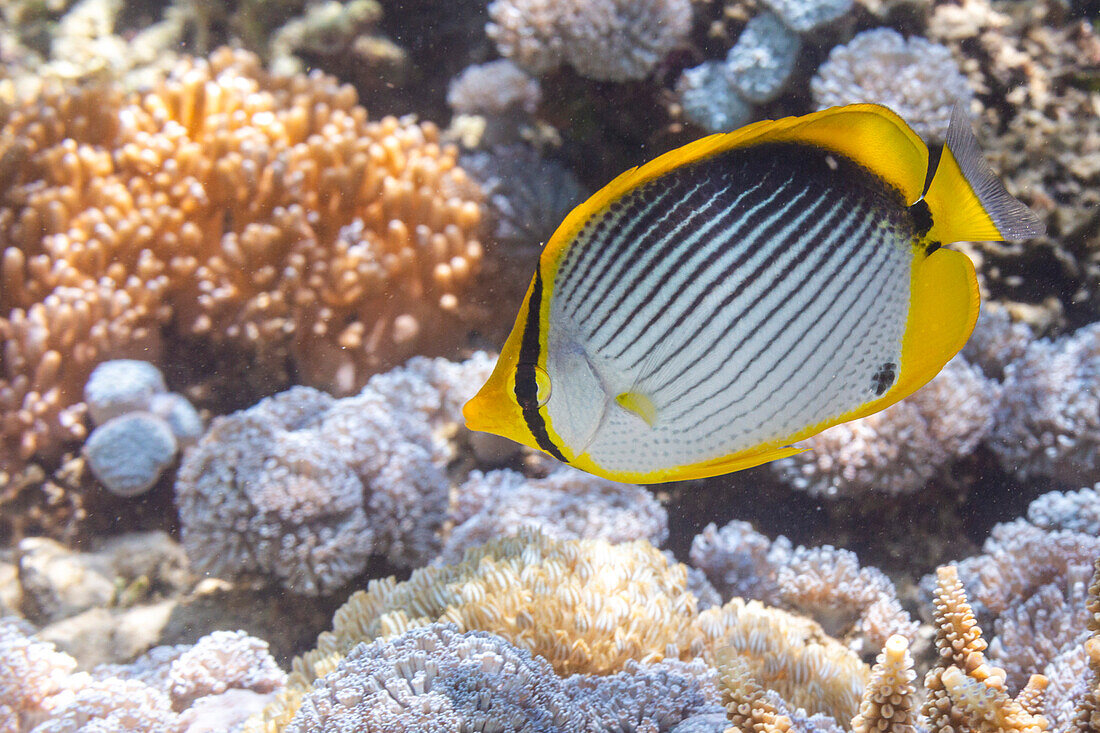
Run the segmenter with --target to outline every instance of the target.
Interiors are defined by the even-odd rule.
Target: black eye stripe
[[[562,462],[568,462],[560,450],[551,440],[543,417],[539,411],[538,402],[538,385],[535,371],[539,356],[539,315],[541,306],[543,285],[540,271],[536,270],[534,283],[528,305],[528,311],[520,347],[519,362],[516,367],[514,392],[529,430],[534,437],[539,447]]]

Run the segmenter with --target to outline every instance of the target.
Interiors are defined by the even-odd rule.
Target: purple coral
[[[691,28],[692,10],[689,0],[494,0],[489,6],[490,22],[486,28],[501,54],[535,73],[546,72],[563,63],[573,66],[582,76],[603,81],[624,81],[644,78],[668,53],[684,40]]]
[[[538,80],[530,76],[510,60],[503,59],[468,67],[450,82],[447,95],[448,104],[454,112],[461,114],[484,114],[499,115],[517,112],[533,113],[541,100],[541,90]]]
[[[1004,395],[996,416],[996,423],[990,445],[1005,468],[1021,478],[1050,477],[1074,485],[1081,486],[1100,481],[1100,324],[1093,324],[1079,330],[1072,335],[1055,341],[1038,340],[1031,343],[1022,357],[1005,367]]]
[[[693,541],[690,553],[692,564],[703,570],[725,599],[734,596],[752,599],[808,615],[820,623],[831,634],[848,639],[851,646],[861,646],[861,651],[876,652],[893,633],[913,638],[917,626],[902,607],[893,584],[885,574],[873,567],[861,567],[854,552],[829,546],[812,548],[794,547],[784,535],[771,542],[745,522],[734,521],[719,530],[711,523]]]
[[[396,564],[420,566],[439,551],[438,532],[445,518],[449,483],[442,470],[455,452],[445,433],[460,421],[461,404],[472,395],[491,368],[491,360],[482,353],[459,365],[440,359],[412,359],[406,367],[373,377],[359,395],[337,400],[310,388],[298,387],[263,401],[250,409],[216,420],[207,435],[187,454],[178,474],[176,488],[184,546],[197,569],[230,578],[274,578],[296,592],[313,595],[331,592],[363,570],[371,553],[383,554]]]
[[[554,539],[604,539],[615,543],[645,538],[657,547],[667,539],[667,514],[651,494],[642,487],[610,481],[564,466],[542,479],[528,479],[515,471],[501,470],[484,473],[474,470],[459,490],[459,511],[452,517],[457,523],[436,562],[451,563],[461,560],[464,550],[497,537],[515,534],[525,528],[536,528]]]
[[[623,671],[610,675],[574,675],[562,680],[548,662],[496,635],[481,631],[460,632],[453,624],[434,624],[405,632],[396,638],[358,644],[329,674],[315,682],[285,733],[310,733],[332,730],[357,730],[366,733],[386,733],[413,730],[429,732],[464,730],[528,731],[532,733],[580,733],[602,731],[669,731],[685,720],[721,714],[714,671],[702,663],[666,662],[649,666],[628,661]]]

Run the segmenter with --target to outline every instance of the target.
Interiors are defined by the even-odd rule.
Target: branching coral
[[[571,65],[583,76],[598,80],[621,81],[644,78],[690,31],[692,9],[687,0],[495,0],[489,6],[490,23],[486,28],[501,54],[536,73],[548,71],[563,63]]]
[[[870,678],[865,688],[859,711],[851,723],[852,733],[915,733],[917,726],[917,709],[914,682],[916,678],[907,638],[895,634],[888,639],[872,670]]]
[[[917,36],[906,39],[891,28],[878,28],[860,33],[847,44],[835,47],[810,82],[818,108],[865,102],[875,102],[891,107],[923,137],[941,139],[946,132],[954,104],[961,103],[965,108],[974,94],[947,47]]]
[[[171,323],[184,335],[257,353],[263,364],[279,365],[289,354],[303,379],[351,391],[371,372],[420,351],[448,349],[464,331],[455,324],[470,318],[460,297],[480,263],[480,190],[456,164],[456,150],[440,144],[435,126],[391,118],[370,122],[351,89],[326,76],[276,76],[262,71],[252,55],[224,50],[205,60],[186,60],[144,94],[125,95],[114,85],[53,91],[2,112],[0,228],[6,247],[1,254],[0,333],[7,347],[0,360],[0,414],[5,452],[22,459],[82,435],[79,389],[94,365],[107,358],[156,354],[161,328]]]
[[[1004,688],[1005,671],[987,663],[983,652],[987,647],[954,566],[943,566],[937,570],[937,583],[934,601],[935,645],[938,655],[937,661],[924,678],[927,695],[921,710],[932,730],[963,729],[978,731],[1017,731],[1036,733],[1047,728],[1047,722],[1043,717],[1029,713],[1020,702],[1010,697]]]
[[[873,415],[833,427],[803,442],[807,452],[771,463],[774,471],[788,483],[815,496],[854,496],[874,491],[892,494],[912,493],[924,487],[930,478],[951,461],[969,454],[991,430],[1001,392],[998,385],[961,357],[956,357],[928,384],[909,398]]]

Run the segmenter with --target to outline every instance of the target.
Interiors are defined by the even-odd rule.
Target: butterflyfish
[[[996,241],[1036,236],[1044,229],[1032,212],[1010,195],[983,159],[965,114],[956,109],[938,157],[898,115],[881,105],[859,104],[750,125],[737,131],[703,138],[623,173],[570,213],[545,245],[515,323],[489,380],[463,410],[469,428],[505,436],[598,476],[635,483],[652,483],[724,474],[794,454],[800,441],[829,427],[874,413],[908,396],[934,377],[967,340],[977,319],[979,296],[974,266],[966,255],[942,246],[955,241]]]

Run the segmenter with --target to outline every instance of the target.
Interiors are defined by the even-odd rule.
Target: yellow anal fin
[[[646,395],[636,392],[625,392],[618,395],[615,399],[616,403],[626,410],[637,416],[645,422],[648,426],[653,427],[657,418],[657,410],[651,399]]]
[[[984,159],[964,112],[957,105],[953,112],[941,157],[925,198],[932,216],[932,226],[926,237],[937,242],[1018,240],[1041,235],[1045,228],[1034,213],[1009,193]]]
[[[648,483],[703,478],[726,474],[750,468],[803,452],[808,449],[791,445],[761,449],[752,449],[694,464],[676,467],[659,473],[661,477],[646,481]]]

